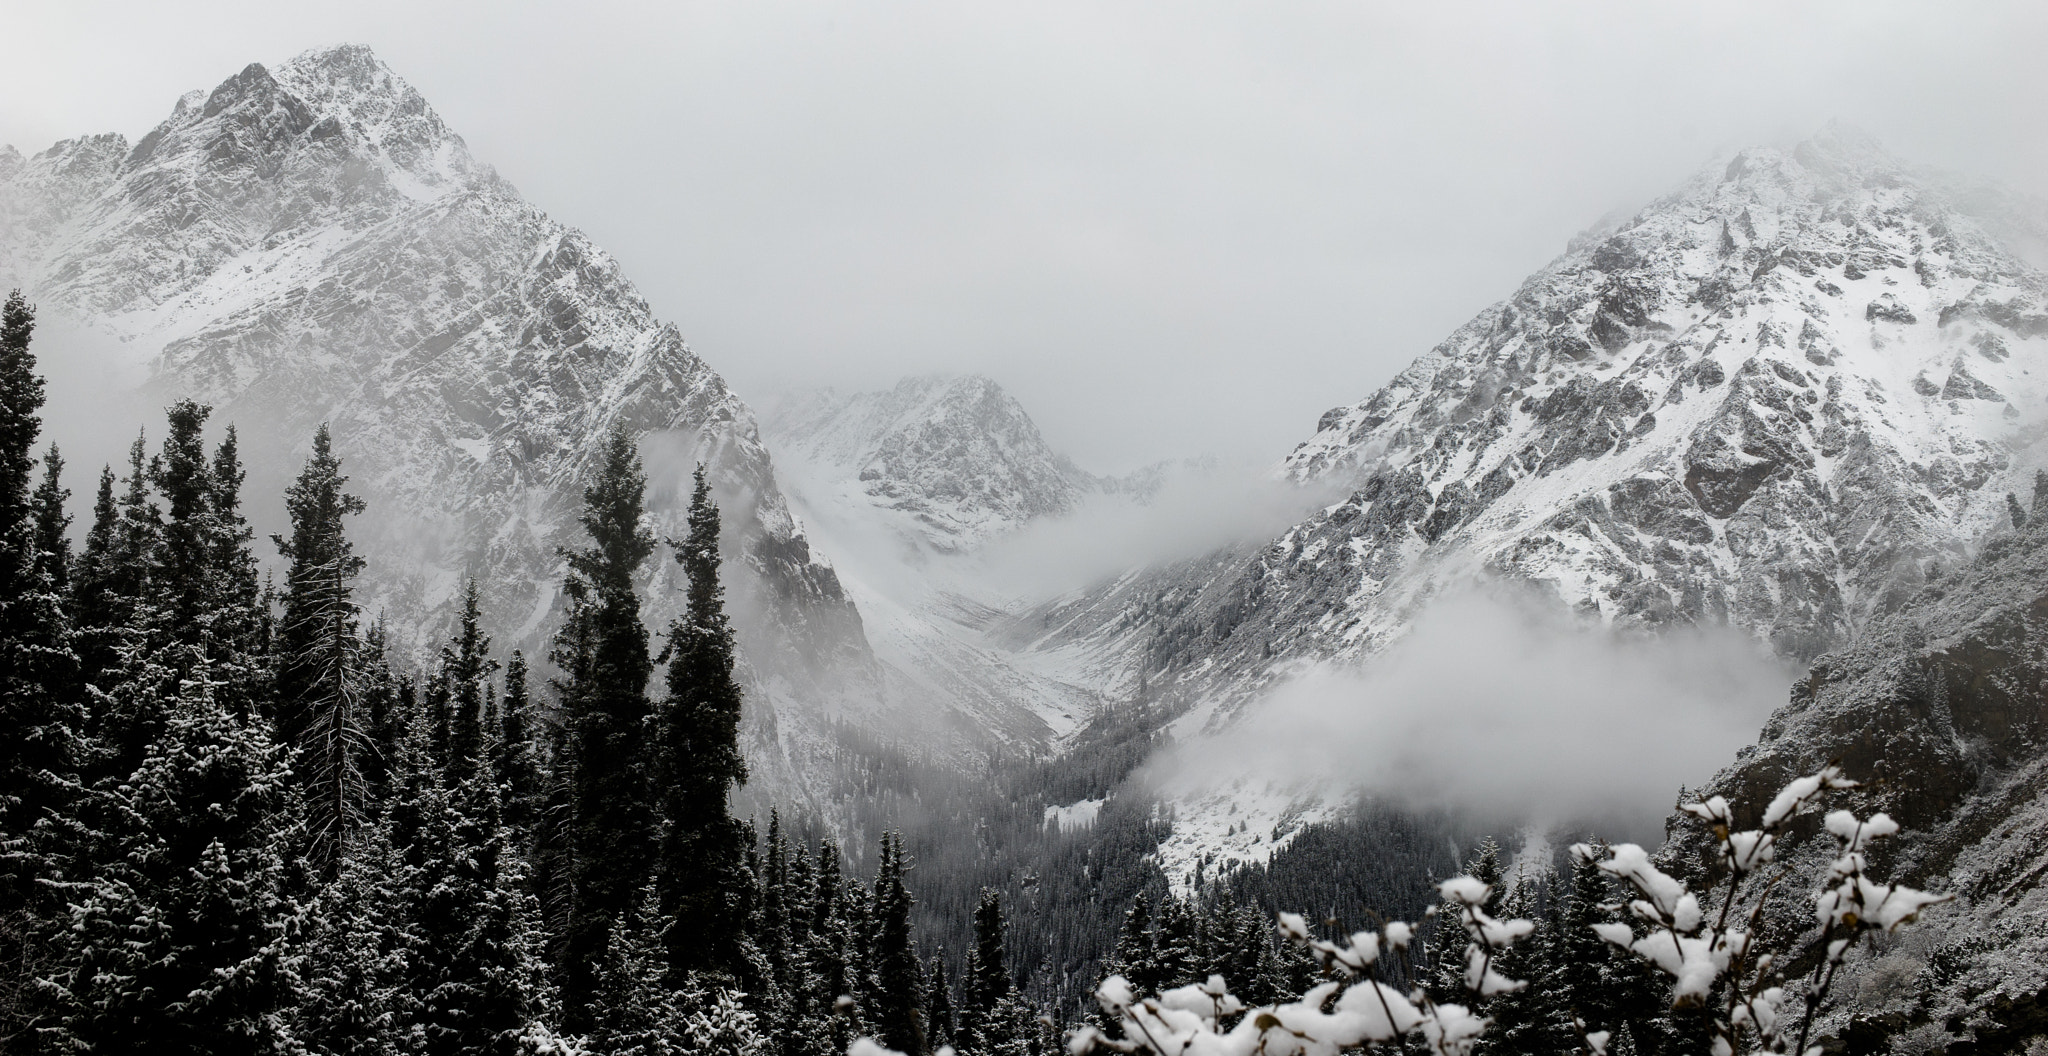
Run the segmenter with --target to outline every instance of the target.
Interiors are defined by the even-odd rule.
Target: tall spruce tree
[[[973,917],[975,944],[969,951],[959,1018],[961,1040],[971,1053],[989,1052],[1001,1029],[994,1019],[998,1005],[1014,991],[1014,984],[1006,966],[1005,923],[999,892],[984,888],[979,898]]]
[[[877,1040],[890,1049],[913,1055],[927,1052],[921,1018],[923,973],[915,951],[909,915],[914,901],[904,879],[907,866],[903,858],[900,833],[883,834],[877,875],[874,886],[874,932],[872,962],[873,994],[870,1008]]]
[[[498,782],[503,791],[506,824],[514,831],[520,848],[529,849],[542,805],[544,777],[539,745],[535,736],[536,720],[529,692],[527,664],[522,653],[514,649],[506,662],[499,723],[493,757]]]
[[[485,763],[484,693],[489,679],[499,666],[488,654],[491,639],[480,631],[481,618],[476,583],[472,578],[465,587],[457,632],[441,652],[442,676],[447,695],[448,746],[447,778],[452,784],[466,780]]]
[[[565,726],[570,801],[564,894],[565,924],[559,960],[566,1022],[571,1030],[590,1030],[598,970],[615,924],[631,906],[653,865],[659,830],[644,735],[652,710],[645,691],[653,669],[634,579],[654,548],[654,536],[643,523],[645,476],[632,438],[622,430],[611,433],[593,481],[585,488],[581,522],[592,544],[565,553],[570,570],[563,586],[570,607],[556,639],[553,660],[562,673],[556,684]]]
[[[670,626],[664,658],[667,664],[666,693],[658,712],[658,769],[662,790],[663,843],[660,870],[663,912],[677,923],[670,934],[671,967],[677,974],[704,971],[735,974],[741,969],[742,937],[748,903],[742,860],[747,844],[727,805],[731,791],[746,780],[747,770],[738,742],[742,695],[734,674],[733,635],[725,612],[719,570],[720,517],[701,463],[696,469],[686,539],[670,542],[688,580],[685,612]]]
[[[315,433],[311,458],[285,496],[293,530],[290,538],[272,536],[280,553],[289,563],[279,639],[277,725],[284,740],[300,749],[299,775],[307,807],[308,854],[322,870],[332,870],[344,852],[354,826],[361,820],[365,792],[359,763],[367,742],[362,728],[363,678],[357,608],[353,599],[353,581],[365,565],[346,535],[345,517],[365,512],[364,501],[343,490],[346,482],[324,423]]]
[[[36,978],[50,954],[51,931],[63,906],[46,883],[58,877],[70,851],[52,826],[69,808],[83,746],[78,739],[84,723],[63,595],[64,561],[61,462],[53,446],[46,460],[43,486],[30,490],[44,389],[29,342],[34,328],[33,310],[17,290],[0,306],[0,1038],[22,1036],[37,1024]]]

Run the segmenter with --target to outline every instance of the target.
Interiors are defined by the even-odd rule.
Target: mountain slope
[[[1872,628],[1854,647],[1820,657],[1765,727],[1756,747],[1711,780],[1700,795],[1722,794],[1754,815],[1784,781],[1834,761],[1866,785],[1848,796],[1861,816],[1884,810],[1904,827],[1879,860],[1890,876],[1956,897],[1933,911],[1921,934],[1857,956],[1823,1016],[1825,1028],[1850,1051],[2017,1052],[2048,1031],[2048,817],[2048,586],[2048,482],[2043,481],[2023,529],[1994,537],[1974,562],[1932,579],[1913,599]],[[1770,928],[1780,935],[1812,937],[1811,891],[1789,887],[1772,893]],[[1812,818],[1778,852],[1796,876],[1815,875],[1834,847]],[[1695,818],[1673,818],[1670,861],[1711,862],[1710,837]]]
[[[705,458],[726,512],[728,571],[757,703],[797,713],[880,707],[858,615],[789,513],[751,411],[647,304],[604,251],[524,201],[450,131],[419,94],[361,46],[312,51],[274,70],[253,64],[208,93],[192,93],[132,149],[116,135],[67,141],[29,159],[0,155],[0,273],[30,290],[46,314],[116,336],[152,367],[151,393],[196,396],[244,431],[254,494],[271,493],[297,467],[316,424],[329,421],[354,485],[369,497],[370,606],[390,617],[401,639],[423,644],[441,633],[462,577],[478,578],[501,647],[534,647],[546,634],[562,569],[556,547],[575,541],[580,472],[612,428],[641,435],[657,534],[680,535],[691,466]],[[778,723],[764,706],[750,728],[765,756],[803,755],[824,738],[818,719]],[[666,554],[649,573],[650,616],[659,625],[681,602]]]
[[[1624,624],[1733,623],[1796,659],[1840,645],[1912,593],[1931,564],[1961,555],[2008,515],[2007,493],[2024,487],[2043,460],[2038,441],[2048,375],[2031,373],[2048,349],[2048,281],[1943,195],[1853,131],[1834,127],[1792,151],[1748,150],[1610,230],[1592,233],[1364,401],[1330,411],[1281,468],[1294,481],[1344,484],[1351,495],[1266,545],[1220,555],[1208,567],[1165,570],[1038,614],[1081,638],[1116,639],[1158,685],[1162,674],[1189,696],[1243,696],[1290,662],[1368,656],[1399,633],[1416,607],[1448,585],[1486,575],[1538,583],[1569,606]]]

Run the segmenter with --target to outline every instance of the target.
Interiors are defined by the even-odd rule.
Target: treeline
[[[1003,980],[1000,910],[991,901],[982,966],[960,996],[916,951],[901,840],[884,836],[872,881],[859,882],[832,841],[791,845],[774,819],[764,840],[726,806],[747,771],[737,743],[741,698],[718,571],[719,516],[700,467],[684,539],[666,541],[689,582],[685,611],[654,641],[644,626],[634,580],[660,546],[644,524],[645,476],[630,436],[611,435],[583,494],[584,545],[566,552],[565,613],[541,684],[523,654],[495,655],[470,583],[448,642],[422,671],[392,653],[353,595],[365,563],[349,541],[348,523],[362,512],[324,426],[286,499],[291,532],[270,539],[286,571],[279,583],[260,575],[254,533],[242,511],[242,466],[232,425],[208,448],[205,405],[172,405],[160,445],[137,436],[124,473],[101,471],[90,525],[74,554],[60,452],[38,449],[43,393],[31,348],[34,312],[17,291],[0,316],[0,1051],[11,1053],[726,1053],[735,1056],[826,1056],[864,1033],[909,1053],[929,1050],[933,1034],[975,1052],[1043,1053],[1047,1035]]]

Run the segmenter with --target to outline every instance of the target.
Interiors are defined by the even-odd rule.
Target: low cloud
[[[1240,542],[1269,540],[1303,520],[1309,512],[1342,498],[1342,488],[1297,485],[1276,477],[1270,465],[1220,465],[1181,466],[1170,471],[1156,492],[1142,502],[1120,495],[1095,496],[1067,515],[1035,521],[987,546],[974,557],[979,577],[1006,594],[1035,601],[1090,585],[1135,568],[1194,558]]]
[[[1730,630],[1681,630],[1658,635],[1624,634],[1526,603],[1476,591],[1439,600],[1422,614],[1409,634],[1360,669],[1321,667],[1290,680],[1253,705],[1227,729],[1171,748],[1149,766],[1147,776],[1168,792],[1190,792],[1240,778],[1346,788],[1421,809],[1450,809],[1491,823],[1600,824],[1610,832],[1653,836],[1681,786],[1696,786],[1733,759],[1783,697],[1793,673],[1756,643]]]

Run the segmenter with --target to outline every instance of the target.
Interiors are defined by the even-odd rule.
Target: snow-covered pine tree
[[[633,439],[621,429],[611,433],[595,477],[585,489],[581,521],[592,545],[565,552],[570,571],[563,584],[569,611],[556,637],[553,659],[562,674],[556,683],[565,729],[570,817],[559,848],[564,868],[548,870],[567,890],[560,893],[564,926],[558,962],[567,1028],[578,1032],[590,1030],[597,971],[615,921],[631,907],[652,867],[660,832],[644,740],[652,710],[645,693],[652,666],[634,578],[654,548],[653,536],[643,523],[645,478]]]
[[[1488,1056],[1569,1051],[1577,1034],[1558,1035],[1551,1032],[1556,1020],[1555,992],[1549,986],[1526,986],[1494,996],[1484,1007],[1493,1023],[1477,1049]],[[1497,954],[1493,968],[1505,977],[1520,980],[1547,980],[1554,965],[1549,946],[1556,935],[1539,924],[1531,935]],[[1543,878],[1522,873],[1502,902],[1503,911],[1509,918],[1540,918]]]
[[[933,1051],[956,1044],[956,1023],[950,985],[945,968],[945,952],[943,946],[932,956],[930,975],[926,990],[926,1007],[925,1016],[927,1043]]]
[[[296,1038],[314,1052],[336,1056],[394,1056],[421,1050],[418,994],[411,985],[410,959],[418,939],[410,928],[410,870],[391,844],[386,824],[372,824],[342,862],[334,878],[315,893],[303,917],[303,931],[296,944],[302,988],[290,1017]]]
[[[346,535],[345,518],[365,511],[364,501],[346,492],[340,461],[333,453],[328,428],[323,424],[315,433],[311,458],[285,496],[292,527],[292,537],[272,536],[281,555],[289,562],[279,639],[277,723],[282,738],[299,749],[298,775],[306,806],[308,856],[318,870],[330,875],[346,851],[346,843],[361,820],[365,793],[359,763],[368,746],[362,726],[364,679],[353,582],[365,565]]]
[[[1189,979],[1206,978],[1209,972],[1203,957],[1202,917],[1191,899],[1170,896],[1161,903],[1155,920],[1153,932],[1154,964],[1163,979]]]
[[[1457,924],[1457,908],[1454,903],[1446,902],[1437,907],[1429,936],[1427,973],[1425,986],[1431,999],[1440,1002],[1461,1000],[1467,992],[1464,985],[1465,951],[1471,940]],[[1489,888],[1489,894],[1480,909],[1489,916],[1497,916],[1505,893],[1502,882],[1499,844],[1491,837],[1486,837],[1480,843],[1466,867],[1465,874],[1479,880]]]
[[[864,997],[860,969],[856,963],[855,936],[851,898],[859,889],[843,880],[840,850],[828,837],[820,841],[812,916],[811,972],[826,1032],[825,1053],[840,1054],[861,1030],[860,999]]]
[[[647,884],[636,903],[618,923],[600,969],[596,995],[597,1011],[586,1048],[594,1056],[669,1056],[685,1052],[685,1013],[682,993],[669,987],[665,936],[667,922],[660,917],[658,893],[652,883]]]
[[[792,1000],[795,967],[791,945],[792,932],[790,908],[787,846],[783,836],[779,811],[771,809],[768,833],[760,858],[759,912],[754,915],[756,933],[749,939],[760,952],[766,965],[767,985],[762,992],[752,995],[752,1005],[764,1034],[778,1038],[784,1036],[793,1017]]]
[[[900,834],[885,833],[882,839],[877,875],[874,885],[874,943],[871,968],[875,988],[868,1004],[875,1036],[880,1043],[903,1053],[918,1054],[926,1051],[921,1020],[923,978],[911,935],[910,912],[913,900],[904,879],[907,866],[902,855]]]
[[[747,844],[726,803],[733,788],[745,782],[748,770],[737,741],[742,695],[734,674],[733,635],[725,611],[719,572],[720,515],[710,493],[703,464],[696,468],[686,539],[669,541],[688,581],[685,612],[670,626],[663,660],[667,663],[666,693],[657,710],[657,770],[662,791],[663,836],[659,877],[664,912],[678,923],[670,934],[670,965],[674,973],[738,973],[741,968],[741,938],[749,902],[741,863]]]
[[[498,728],[493,757],[497,777],[504,799],[505,823],[514,831],[518,845],[524,850],[532,846],[533,830],[539,816],[544,778],[539,748],[535,734],[537,723],[530,697],[527,663],[522,653],[514,649],[506,662]]]
[[[30,490],[43,387],[30,346],[34,312],[17,290],[0,307],[0,1047],[32,1030],[40,1015],[35,980],[51,953],[51,936],[64,907],[45,883],[59,877],[72,850],[56,822],[71,811],[82,752],[83,713],[63,591],[66,574],[61,459],[53,446],[44,460],[44,483]]]
[[[102,673],[118,662],[113,646],[118,631],[121,600],[117,590],[121,572],[113,563],[120,524],[120,508],[114,495],[117,479],[110,466],[103,466],[97,487],[91,525],[71,572],[70,614],[73,627],[72,640],[80,661],[79,680],[88,683],[98,682]]]
[[[683,1051],[695,1056],[767,1056],[769,1044],[760,1031],[755,1014],[746,1008],[741,993],[720,989],[697,1002],[698,1007],[689,1014],[684,1025],[685,1038]]]
[[[466,583],[457,631],[441,652],[441,681],[446,697],[445,711],[448,733],[445,779],[454,785],[468,780],[485,761],[484,694],[488,679],[498,670],[498,663],[489,656],[490,638],[482,633],[477,585],[473,578]]]
[[[128,780],[98,794],[99,835],[106,841],[99,871],[74,898],[71,926],[64,932],[65,968],[49,980],[63,1010],[51,1034],[58,1047],[87,1052],[142,1052],[224,1056],[277,1052],[284,1046],[281,1012],[295,997],[286,951],[285,863],[280,849],[295,840],[288,755],[259,724],[245,723],[216,700],[207,665],[201,660],[165,710],[165,724]]]
[[[998,1021],[996,1015],[997,1006],[1016,989],[1006,963],[1005,938],[1006,927],[999,892],[984,888],[977,903],[973,921],[975,944],[970,950],[964,978],[959,1031],[963,1050],[981,1056],[992,1052],[1004,1038],[1005,1024]]]

